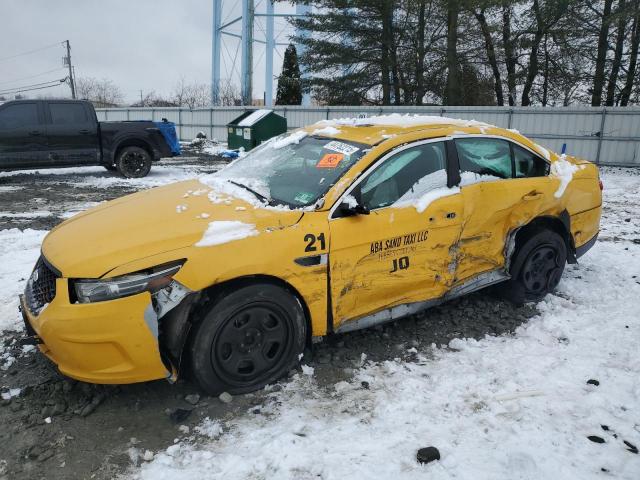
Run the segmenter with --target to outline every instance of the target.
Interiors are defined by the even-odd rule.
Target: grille
[[[54,299],[56,292],[56,281],[57,275],[47,264],[41,256],[37,262],[27,284],[25,291],[25,296],[27,305],[32,314],[38,315],[44,306],[49,303]]]

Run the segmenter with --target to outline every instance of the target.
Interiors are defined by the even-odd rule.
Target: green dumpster
[[[258,110],[247,111],[227,124],[228,138],[228,149],[236,149],[243,148],[248,151],[265,141],[273,137],[281,134],[287,132],[287,119],[267,109],[260,109]]]

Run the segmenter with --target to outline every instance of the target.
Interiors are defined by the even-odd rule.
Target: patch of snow
[[[549,150],[536,143],[534,143],[534,146],[537,148],[547,161],[549,161],[551,160],[551,156]]]
[[[447,181],[447,175],[446,170],[438,170],[422,178],[408,191],[391,206],[394,208],[404,208],[408,206],[414,206],[420,214],[435,200],[456,194],[460,192],[459,187],[454,187],[450,188],[446,187]]]
[[[494,181],[503,179],[497,176],[492,175],[488,174],[480,174],[473,172],[461,172],[461,177],[460,186],[462,187],[475,184],[477,183]]]
[[[273,111],[274,110],[268,109],[259,109],[254,111],[249,115],[240,121],[237,125],[240,127],[248,127],[253,125],[261,119]]]
[[[476,127],[489,128],[494,126],[486,123],[473,120],[456,119],[447,117],[419,115],[404,114],[392,113],[394,114],[376,116],[363,118],[344,118],[329,120],[323,120],[317,123],[318,125],[333,126],[338,126],[342,125],[349,126],[372,125],[379,125],[403,127],[408,127],[420,125],[452,125],[468,127]]]
[[[182,213],[188,209],[188,206],[183,204],[181,204],[176,206],[176,213]]]
[[[350,195],[346,195],[343,199],[343,202],[346,203],[349,208],[355,208],[359,205],[357,201],[353,195],[349,194]]]
[[[198,215],[197,214],[196,218],[205,219],[209,218],[210,216],[210,214],[206,213],[202,213]]]
[[[194,245],[198,247],[205,247],[218,245],[238,240],[259,234],[254,225],[245,223],[238,221],[214,221],[209,223],[208,227],[204,234],[202,239]]]
[[[99,205],[105,202],[85,202],[75,206],[71,209],[59,215],[59,217],[64,219],[68,219],[88,209]]]
[[[289,145],[298,144],[301,140],[307,136],[307,132],[303,130],[298,130],[284,137],[274,141],[270,143],[273,149],[278,149],[283,148]]]
[[[312,136],[318,135],[323,136],[328,136],[337,135],[341,133],[342,132],[338,129],[332,126],[325,126],[327,127],[316,129],[312,132]]]
[[[552,177],[556,177],[561,181],[558,190],[553,194],[557,198],[562,197],[567,187],[571,181],[575,172],[579,169],[576,165],[566,160],[566,155],[562,154],[559,159],[551,163],[550,173]]]
[[[217,204],[222,203],[233,198],[239,199],[257,208],[263,207],[264,205],[256,196],[247,190],[232,183],[226,179],[219,177],[214,174],[200,176],[198,180],[202,183],[212,189],[208,194],[209,199],[212,203]]]
[[[200,424],[194,428],[195,432],[201,435],[214,439],[218,438],[223,433],[223,429],[219,422],[210,419],[210,417],[206,417]]]
[[[53,216],[53,213],[49,211],[40,211],[20,212],[16,213],[10,212],[0,212],[0,217],[11,218],[41,218]]]
[[[314,368],[307,365],[301,365],[301,368],[303,375],[312,376],[314,375]]]
[[[26,282],[39,256],[42,241],[47,232],[29,229],[24,230],[12,229],[0,230],[0,282],[2,289],[0,296],[0,333],[4,330],[23,330],[23,323],[18,310],[18,295],[23,293]]]
[[[10,400],[11,398],[19,396],[21,392],[21,388],[12,388],[14,389],[10,389],[7,391],[3,392],[0,394],[2,399],[5,400]]]

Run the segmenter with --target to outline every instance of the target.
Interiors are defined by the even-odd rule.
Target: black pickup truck
[[[93,105],[87,101],[65,100],[20,100],[0,104],[0,171],[41,168],[100,165],[109,170],[116,170],[126,178],[144,177],[150,172],[152,161],[180,154],[174,124],[148,121],[98,122]]]

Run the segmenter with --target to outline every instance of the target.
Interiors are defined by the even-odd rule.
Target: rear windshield
[[[283,205],[296,208],[314,205],[339,180],[342,175],[362,157],[366,145],[321,137],[307,136],[302,130],[272,140],[251,151],[245,156],[237,160],[215,175],[233,182],[253,191],[273,205]]]

